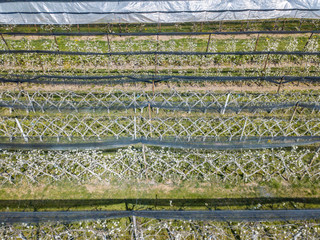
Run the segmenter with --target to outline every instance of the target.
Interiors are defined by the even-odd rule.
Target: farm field
[[[62,27],[48,26],[10,27],[2,26],[1,56],[1,118],[0,135],[5,148],[3,165],[2,184],[25,183],[26,172],[32,171],[32,156],[40,153],[27,148],[21,152],[12,149],[30,143],[34,147],[39,145],[44,166],[37,170],[36,178],[28,176],[26,181],[36,185],[38,177],[42,181],[96,181],[109,182],[123,180],[123,176],[129,181],[137,176],[146,181],[151,177],[156,183],[163,184],[174,175],[179,181],[209,182],[209,176],[222,184],[239,182],[255,182],[262,175],[281,184],[288,181],[293,184],[301,178],[309,178],[312,183],[317,182],[317,173],[312,174],[305,168],[316,169],[318,162],[317,141],[320,129],[319,120],[318,60],[319,39],[316,31],[317,21],[303,21],[289,20],[285,22],[249,22],[243,23],[229,22],[219,23],[219,27],[208,24],[189,24],[156,26],[161,35],[152,35],[154,26],[148,24],[136,32],[137,25],[107,25],[107,30],[98,25]],[[89,143],[94,147],[97,141],[107,141],[95,150],[85,153],[71,151],[70,171],[59,173],[59,167],[51,165],[48,170],[48,162],[66,161],[51,154],[50,146],[63,150]],[[292,178],[279,173],[280,178],[274,178],[273,168],[265,172],[264,160],[266,154],[277,161],[291,161],[290,155],[296,157],[294,168],[304,166],[304,173],[298,174],[296,169],[292,171]],[[225,155],[221,148],[225,148],[236,159],[235,168],[226,163],[223,172],[214,158],[222,163],[226,161],[216,156]],[[169,146],[210,147],[203,153],[174,149]],[[96,161],[111,161],[113,170],[101,165],[92,167],[90,163]],[[224,143],[218,148],[213,148],[208,145],[200,145],[201,141]],[[239,141],[251,141],[253,150],[244,149],[244,145],[239,146]],[[23,165],[8,168],[11,157]],[[142,161],[145,165],[130,164],[130,157],[136,163]],[[164,156],[169,160],[177,159],[174,164],[166,163]],[[120,159],[117,166],[113,164],[113,158]],[[136,141],[137,147],[126,147]],[[122,146],[122,150],[111,150],[117,146]],[[161,144],[155,148],[144,145]],[[273,167],[280,167],[278,162],[273,162]],[[223,35],[214,32],[231,32]],[[65,148],[70,142],[76,145]],[[240,169],[237,161],[244,165]],[[149,172],[149,168],[160,173]],[[298,141],[294,150],[292,144]],[[271,150],[258,150],[265,147]],[[263,33],[270,31],[278,34]],[[245,30],[249,34],[240,34]],[[174,170],[166,169],[170,165]],[[292,155],[292,151],[300,152]],[[246,154],[251,160],[245,159]]]
[[[0,207],[1,211],[149,210],[271,210],[319,209],[320,192],[320,74],[320,26],[318,20],[305,20],[288,19],[268,21],[239,21],[187,24],[122,24],[55,26],[48,25],[0,26],[0,186]],[[37,223],[0,225],[0,233],[6,236],[22,236],[26,238],[46,238],[49,234],[67,239],[68,234],[80,239],[94,238],[147,239],[193,239],[214,237],[220,239],[278,238],[317,239],[319,235],[319,220],[294,221],[286,219],[272,222],[251,221],[245,222],[153,219],[146,217],[123,217],[112,219],[65,223]]]

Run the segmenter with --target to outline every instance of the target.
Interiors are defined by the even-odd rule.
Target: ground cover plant
[[[113,238],[122,239],[138,238],[151,239],[160,239],[169,238],[188,239],[209,238],[230,239],[235,238],[248,239],[257,238],[266,239],[272,237],[283,239],[291,239],[293,238],[302,239],[306,238],[311,239],[315,239],[319,238],[319,223],[312,221],[290,222],[278,222],[274,223],[262,222],[247,222],[241,223],[235,222],[227,223],[204,221],[159,220],[139,218],[133,220],[121,218],[123,219],[84,222],[80,222],[65,224],[58,223],[54,224],[50,223],[40,224],[23,224],[7,225],[1,226],[1,231],[5,237],[17,237],[31,239],[41,238],[45,239],[60,238],[95,239]]]

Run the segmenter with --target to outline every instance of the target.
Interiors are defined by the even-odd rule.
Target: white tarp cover
[[[318,19],[320,15],[320,0],[183,0],[171,0],[161,1],[157,0],[151,1],[146,0],[126,1],[122,0],[116,1],[111,0],[99,1],[54,0],[42,1],[37,0],[33,1],[20,0],[0,0],[0,24],[84,24],[107,23],[164,23],[187,22],[198,22],[228,20],[262,19],[283,18],[314,18]]]

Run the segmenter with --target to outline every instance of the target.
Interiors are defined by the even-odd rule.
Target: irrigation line
[[[286,147],[320,144],[320,136],[279,136],[277,137],[248,137],[244,140],[231,140],[219,141],[211,140],[208,138],[204,141],[200,141],[199,138],[189,138],[186,140],[181,138],[169,137],[163,138],[162,140],[158,138],[139,138],[135,139],[131,138],[119,138],[113,137],[106,140],[88,141],[75,139],[70,139],[68,144],[65,138],[62,144],[63,139],[59,137],[59,143],[56,142],[58,138],[51,137],[47,143],[35,140],[35,136],[33,139],[29,138],[29,141],[24,143],[22,139],[17,137],[12,142],[12,138],[2,137],[0,143],[0,149],[19,150],[31,150],[35,149],[48,150],[72,150],[76,149],[81,150],[86,150],[93,149],[98,150],[115,149],[132,145],[142,144],[154,146],[187,149],[201,149],[224,150],[258,149]]]
[[[191,102],[187,102],[190,106],[186,106],[180,102],[172,102],[169,104],[163,104],[163,102],[148,101],[136,102],[132,103],[132,101],[123,101],[123,102],[114,104],[114,102],[108,101],[103,101],[103,106],[97,106],[98,103],[93,101],[87,102],[85,103],[90,103],[91,106],[76,106],[79,102],[74,101],[65,103],[57,101],[50,101],[51,105],[47,106],[42,104],[46,103],[46,101],[42,102],[32,102],[31,106],[29,102],[18,104],[16,104],[4,101],[2,103],[0,100],[0,108],[6,108],[23,110],[34,111],[57,111],[61,112],[66,111],[68,112],[73,111],[96,111],[123,110],[132,109],[155,108],[167,110],[178,111],[184,111],[188,112],[192,111],[213,112],[223,113],[227,111],[232,112],[248,112],[263,111],[270,112],[275,110],[292,108],[293,107],[297,107],[297,102],[281,103],[271,103],[269,104],[259,103],[255,105],[239,104],[236,106],[229,105],[221,107],[222,106],[206,106],[202,107],[196,106],[192,106],[195,103]],[[320,111],[320,104],[299,103],[299,107],[309,109]],[[207,103],[211,105],[213,103],[209,102]],[[63,103],[64,105],[60,104]]]
[[[89,55],[100,56],[121,56],[126,55],[124,56],[147,55],[164,55],[187,56],[195,56],[218,55],[233,55],[237,56],[256,55],[296,55],[300,56],[311,55],[316,55],[316,56],[320,55],[320,52],[314,52],[292,51],[260,51],[238,52],[194,52],[172,51],[144,51],[122,52],[87,52],[65,51],[60,51],[38,50],[0,50],[0,54],[32,54],[34,53],[39,54],[62,55],[73,55],[80,56],[85,55],[85,56]]]
[[[0,82],[25,83],[53,84],[75,84],[73,85],[82,84],[111,84],[128,83],[143,82],[148,83],[168,81],[179,81],[208,82],[215,82],[238,81],[265,81],[270,82],[276,84],[283,84],[291,82],[320,82],[320,76],[189,76],[167,75],[117,75],[95,76],[79,76],[45,75],[30,76],[26,75],[0,75]]]
[[[277,34],[283,35],[281,34],[305,34],[309,33],[318,34],[320,33],[320,31],[308,30],[303,31],[228,31],[224,32],[220,31],[214,32],[131,32],[125,33],[103,32],[49,32],[37,32],[33,33],[29,32],[0,32],[4,35],[21,36],[121,36],[156,36],[154,35],[163,36],[189,36],[196,35],[194,36],[201,35],[241,35],[264,34],[272,35]]]
[[[11,224],[14,223],[31,223],[54,222],[68,222],[83,221],[105,219],[114,219],[132,217],[136,217],[158,219],[192,220],[197,221],[206,221],[227,222],[225,221],[240,222],[287,221],[318,220],[320,219],[320,209],[306,209],[302,210],[239,210],[197,211],[158,210],[123,211],[64,211],[42,212],[0,212],[0,222]]]

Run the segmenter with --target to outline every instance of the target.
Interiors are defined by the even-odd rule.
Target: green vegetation
[[[279,31],[296,31],[319,30],[319,20],[313,19],[276,19],[272,20],[260,20],[238,21],[203,22],[197,23],[158,24],[98,24],[60,25],[0,25],[0,31],[3,32],[64,32],[106,32],[115,33],[138,32],[154,33],[159,32],[193,32],[200,31],[198,32],[217,31],[255,31],[259,30],[272,31],[270,30]]]
[[[320,197],[319,184],[304,184],[304,186],[299,186],[282,182],[277,182],[278,187],[273,186],[275,181],[271,184],[237,183],[238,184],[222,183],[197,183],[188,182],[177,184],[172,183],[162,184],[157,184],[150,182],[142,181],[136,182],[132,181],[128,182],[124,181],[114,182],[106,184],[92,183],[81,185],[77,183],[61,181],[53,184],[43,183],[32,185],[26,184],[15,186],[3,186],[0,192],[0,209],[7,211],[36,210],[40,211],[51,210],[92,210],[96,209],[103,210],[126,210],[126,202],[132,208],[172,209],[201,209],[205,210],[209,208],[224,209],[288,209],[319,208],[320,203],[316,200]],[[250,204],[250,200],[244,205],[241,201],[248,198],[258,198]],[[176,199],[185,199],[187,202],[180,201]],[[314,198],[314,200],[307,200],[307,198]],[[229,197],[230,201],[224,200]],[[291,200],[284,200],[287,198],[291,198]],[[280,198],[285,198],[282,202]],[[169,204],[170,200],[174,203]]]
[[[319,180],[318,171],[320,158],[318,146],[311,147],[232,151],[188,150],[182,150],[159,148],[144,147],[120,149],[116,152],[106,151],[1,151],[2,165],[0,169],[2,189],[0,193],[0,198],[9,200],[38,199],[42,200],[51,199],[101,199],[152,199],[157,198],[161,199],[172,198],[201,199],[262,197],[291,197],[295,198],[312,197],[319,197]],[[51,203],[55,209],[58,203]],[[117,206],[104,206],[112,209]],[[9,207],[14,209],[16,204]],[[62,202],[61,207],[66,207]],[[45,204],[40,208],[46,208]],[[120,207],[124,206],[122,201]],[[3,208],[7,206],[0,204]],[[278,208],[282,206],[274,205]],[[226,207],[230,207],[227,203]],[[202,207],[198,205],[194,207]]]
[[[147,74],[170,74],[210,76],[262,76],[266,75],[277,76],[289,75],[298,76],[317,76],[319,65],[319,56],[277,55],[245,55],[241,56],[227,55],[186,56],[180,55],[156,55],[110,56],[82,56],[27,53],[25,54],[4,54],[0,55],[1,72],[5,74],[20,74],[24,73],[43,74],[57,74],[62,73],[68,75],[77,74]],[[45,36],[39,37],[27,36],[18,38],[5,36],[6,41],[0,41],[0,50],[36,50],[90,52],[105,53],[111,52],[170,51],[211,52],[284,51],[299,51],[314,52],[319,51],[319,37],[316,33],[310,38],[309,34],[293,36],[284,35],[278,36],[261,35],[258,39],[256,35],[246,36],[241,35],[231,36],[212,36],[208,45],[208,36],[181,36],[159,37],[157,41],[154,37],[112,37],[108,38],[104,37],[74,37],[58,36],[54,38]]]
[[[39,206],[0,201],[0,209],[5,210],[65,210],[94,209],[123,210],[129,206],[124,203],[108,203],[108,199],[168,199],[187,198],[204,203],[201,199],[229,198],[320,197],[318,173],[319,165],[318,145],[298,148],[232,151],[209,151],[164,149],[141,146],[113,151],[0,151],[0,178],[0,200],[19,200],[36,199],[43,200]],[[147,108],[111,111],[68,111],[31,109],[27,111],[1,107],[0,132],[1,141],[25,141],[23,134],[41,140],[68,142],[73,138],[83,142],[97,137],[106,138],[111,136],[130,137],[138,136],[155,137],[181,136],[214,137],[267,136],[319,136],[319,111],[297,107],[269,112],[193,112],[185,112]],[[23,54],[0,54],[0,73],[7,78],[19,73],[30,76],[47,74],[72,76],[79,75],[115,75],[122,74],[222,76],[319,76],[320,56],[275,55],[211,56],[148,55],[136,56],[83,56],[27,53]],[[89,83],[82,90],[75,86],[66,86],[70,91],[50,85],[42,85],[38,95],[33,91],[40,87],[35,84],[13,86],[9,84],[3,84],[0,96],[1,101],[16,104],[33,102],[53,106],[61,101],[82,107],[114,101],[126,104],[139,96],[139,101],[152,101],[175,103],[197,103],[197,106],[210,105],[218,98],[217,104],[223,106],[228,101],[235,105],[253,103],[319,102],[319,83],[310,83],[304,91],[302,86],[292,82],[286,85],[300,90],[281,92],[277,85],[260,81],[244,82],[244,90],[232,92],[235,98],[229,97],[224,87],[242,87],[242,83],[229,82],[216,84],[200,83],[196,86],[192,83],[134,84],[124,86],[114,85],[108,88],[121,88],[126,91],[106,93],[107,86],[97,87]],[[88,52],[171,51],[209,52],[286,51],[319,52],[320,34],[309,34],[291,35],[211,35],[209,44],[209,35],[189,36],[55,36],[16,36],[3,34],[4,40],[0,40],[0,50],[35,50]],[[0,32],[147,32],[199,31],[280,30],[319,30],[319,21],[286,19],[288,20],[161,25],[128,25],[124,24],[80,26],[0,26]],[[273,204],[225,205],[218,209],[270,209],[319,208],[319,203],[302,203],[297,201]],[[215,205],[182,206],[175,202],[173,206],[156,206],[162,209],[213,209]],[[52,199],[76,199],[73,206],[46,201]],[[83,204],[86,199],[106,199],[107,203]],[[172,94],[168,89],[177,88],[183,89],[179,96]],[[154,204],[141,204],[142,208],[154,209]],[[129,207],[139,209],[140,205],[130,202]],[[266,93],[262,98],[257,91],[263,88]],[[205,94],[212,89],[217,92],[215,96]],[[24,88],[18,91],[5,89]]]

